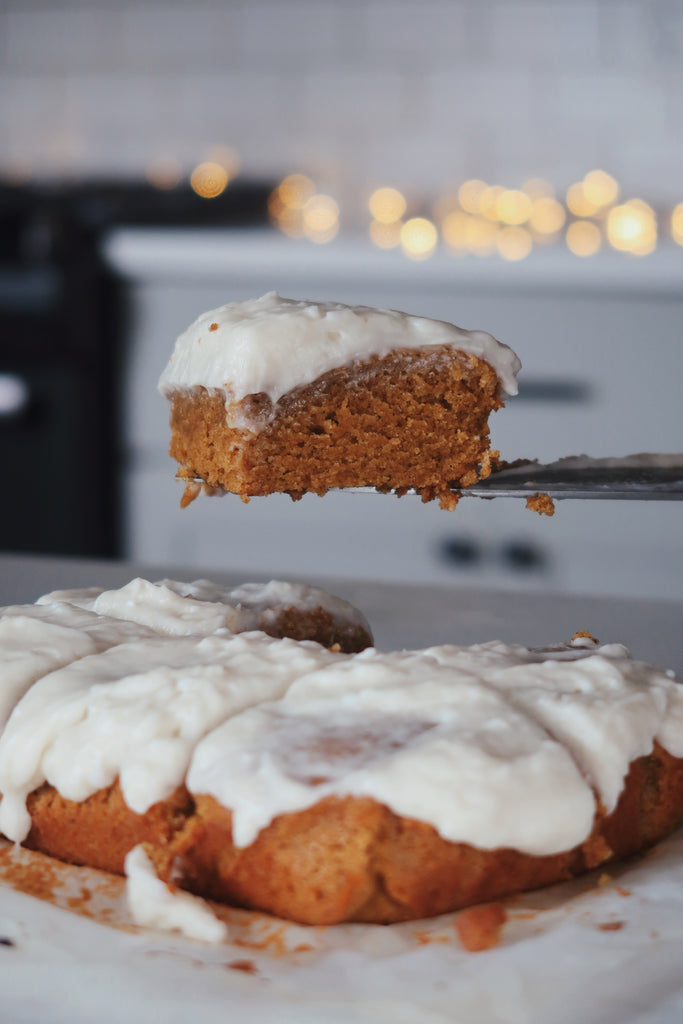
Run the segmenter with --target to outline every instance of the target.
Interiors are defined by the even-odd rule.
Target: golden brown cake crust
[[[162,877],[170,878],[199,895],[311,924],[331,924],[349,921],[386,923],[427,917],[567,879],[609,861],[634,854],[667,836],[683,819],[683,764],[656,743],[651,755],[633,761],[617,806],[609,816],[599,809],[591,835],[578,848],[541,858],[510,849],[484,850],[442,839],[431,825],[394,815],[388,808],[368,798],[326,798],[307,810],[276,817],[248,848],[236,848],[231,841],[231,813],[209,796],[190,797],[183,788],[144,815],[136,815],[126,806],[117,784],[79,804],[64,799],[46,784],[28,800],[33,823],[27,845],[71,862],[122,873],[126,851],[142,841]]]
[[[387,490],[417,489],[427,498],[451,499],[453,490],[469,485],[490,472],[493,454],[489,448],[488,416],[502,405],[499,381],[489,363],[445,345],[426,349],[410,349],[371,359],[351,367],[340,367],[282,397],[274,406],[265,394],[248,396],[229,410],[258,424],[258,432],[232,427],[227,424],[225,393],[199,387],[171,393],[171,454],[180,463],[180,477],[204,479],[208,484],[246,497],[283,491],[297,497],[308,491],[323,494],[331,487],[372,486]]]

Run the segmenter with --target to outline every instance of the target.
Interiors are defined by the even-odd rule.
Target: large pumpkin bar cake
[[[447,323],[390,310],[290,300],[271,292],[256,300],[231,303],[200,316],[178,340],[158,385],[171,404],[171,454],[180,465],[179,475],[189,481],[185,503],[198,493],[198,481],[245,497],[285,491],[295,498],[308,491],[324,494],[329,488],[364,486],[401,492],[414,487],[426,500],[437,497],[446,508],[455,505],[457,490],[489,474],[498,454],[490,451],[488,416],[503,404],[503,394],[517,394],[516,375],[521,365],[515,353],[485,332],[464,330]]]
[[[469,647],[446,645],[417,651],[345,653],[310,640],[270,637],[229,596],[208,584],[152,584],[137,580],[118,591],[62,591],[0,612],[0,793],[0,828],[7,838],[70,862],[128,874],[131,908],[140,922],[159,922],[154,899],[167,908],[171,895],[161,880],[174,883],[191,935],[220,938],[222,933],[197,895],[315,925],[354,921],[385,923],[426,917],[563,879],[645,848],[670,833],[683,817],[683,689],[673,675],[632,660],[622,646],[579,636],[569,644],[539,649],[493,642]]]

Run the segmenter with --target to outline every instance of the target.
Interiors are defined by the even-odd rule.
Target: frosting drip
[[[186,892],[170,887],[158,878],[151,862],[142,846],[136,846],[128,853],[125,860],[126,886],[126,898],[133,918],[138,925],[168,931],[176,931],[189,938],[209,943],[221,942],[227,938],[227,926],[213,914],[207,902]]]

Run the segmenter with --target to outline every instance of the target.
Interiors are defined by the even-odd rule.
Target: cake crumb
[[[526,499],[526,507],[530,510],[535,511],[540,515],[553,516],[555,511],[555,505],[553,499],[547,493],[538,493]]]
[[[491,903],[471,907],[462,911],[455,920],[455,927],[461,943],[468,952],[475,952],[487,950],[495,946],[499,943],[503,926],[507,919],[507,912],[501,903]]]
[[[217,330],[219,326],[218,323],[214,322],[209,325],[209,331],[213,332]]]
[[[457,506],[462,495],[458,492],[446,492],[439,497],[439,506],[442,510],[449,511],[453,511]]]
[[[226,964],[227,968],[249,974],[256,974],[257,970],[256,966],[252,960],[243,959],[232,961]]]
[[[195,481],[189,481],[186,485],[183,492],[180,503],[181,510],[187,507],[198,497],[202,489],[201,484]]]
[[[586,630],[581,630],[575,632],[571,638],[571,642],[581,639],[587,639],[597,644],[601,642],[596,638],[594,637],[590,631]]]
[[[625,925],[625,921],[621,920],[611,921],[605,922],[598,924],[598,929],[602,931],[617,931],[622,929]]]

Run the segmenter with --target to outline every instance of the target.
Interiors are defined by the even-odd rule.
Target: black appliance
[[[115,557],[121,553],[120,480],[121,459],[120,392],[126,333],[126,289],[100,258],[100,241],[107,228],[121,224],[189,226],[266,224],[270,184],[235,185],[212,201],[200,199],[187,186],[165,192],[147,185],[99,182],[91,184],[33,187],[0,186],[0,469],[3,483],[0,504],[0,547],[6,550],[80,556]]]

